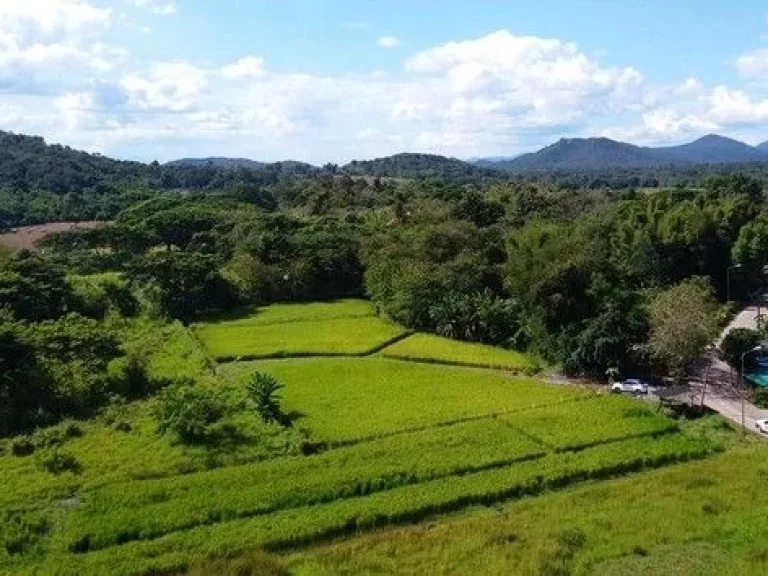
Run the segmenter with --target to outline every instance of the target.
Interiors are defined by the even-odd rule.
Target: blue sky
[[[445,0],[28,0],[0,1],[0,129],[39,134],[52,141],[124,158],[163,161],[182,156],[228,155],[265,160],[292,158],[320,163],[381,156],[402,151],[430,152],[462,157],[512,155],[535,149],[563,137],[602,135],[643,144],[672,144],[715,132],[756,143],[768,139],[768,1],[608,0],[471,1]]]

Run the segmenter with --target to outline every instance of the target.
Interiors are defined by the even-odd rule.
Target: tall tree
[[[652,301],[649,307],[649,317],[651,329],[649,346],[653,355],[664,363],[671,374],[678,378],[682,378],[689,363],[704,351],[706,346],[713,341],[718,332],[717,307],[710,284],[704,278],[693,278],[682,282],[658,294]]]

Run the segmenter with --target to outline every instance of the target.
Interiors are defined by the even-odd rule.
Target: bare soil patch
[[[55,233],[68,231],[74,229],[91,229],[105,224],[105,222],[99,221],[86,221],[82,222],[59,222],[19,227],[12,229],[9,233],[0,234],[0,243],[11,247],[16,250],[29,249],[33,249],[36,242],[49,235]]]

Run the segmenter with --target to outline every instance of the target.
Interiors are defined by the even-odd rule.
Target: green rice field
[[[612,395],[593,387],[549,383],[532,375],[539,363],[525,353],[413,334],[376,317],[368,302],[350,300],[330,303],[284,304],[208,320],[191,328],[140,321],[124,326],[128,341],[155,349],[150,368],[159,378],[179,373],[227,396],[237,408],[220,423],[221,440],[209,445],[186,445],[155,430],[152,399],[131,402],[121,412],[128,426],[115,430],[106,414],[78,424],[80,432],[61,445],[80,462],[80,469],[56,475],[41,469],[39,455],[16,456],[11,438],[0,443],[0,574],[142,575],[171,574],[421,574],[428,565],[438,574],[680,574],[719,573],[759,574],[768,559],[764,528],[750,502],[766,505],[767,452],[759,439],[743,438],[717,417],[677,421],[646,401]],[[273,375],[282,385],[281,406],[289,422],[264,424],[246,402],[245,382],[256,371]]]
[[[490,370],[400,361],[386,358],[373,357],[369,358],[309,358],[248,362],[223,365],[220,370],[224,377],[235,382],[241,382],[256,370],[272,374],[285,384],[284,397],[286,409],[299,415],[297,425],[309,430],[313,439],[335,443],[354,441],[409,430],[497,414],[526,410],[558,403],[579,401],[589,397],[588,393],[571,388],[542,385],[538,380]]]
[[[433,335],[419,333],[386,347],[380,354],[389,358],[460,365],[475,366],[515,371],[526,371],[535,372],[540,365],[530,355],[519,352],[476,343],[461,342]]]
[[[259,309],[228,321],[219,319],[194,325],[193,330],[213,358],[222,361],[283,357],[326,355],[361,355],[370,354],[389,343],[405,335],[406,331],[399,327],[376,317],[368,303],[354,300],[344,300],[337,303],[309,304],[306,317],[301,316],[302,304],[287,304],[272,306],[263,311]]]

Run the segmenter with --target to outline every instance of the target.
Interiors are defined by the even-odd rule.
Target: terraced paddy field
[[[540,367],[539,363],[530,355],[515,351],[474,343],[461,342],[429,334],[418,333],[408,337],[383,349],[380,354],[386,357],[391,358],[432,363],[483,367],[520,372],[536,372]]]
[[[246,409],[230,417],[221,431],[236,429],[241,433],[215,445],[187,446],[156,433],[151,420],[152,400],[131,403],[125,415],[131,429],[117,432],[102,417],[81,424],[81,434],[62,445],[82,462],[81,470],[54,475],[40,469],[35,456],[14,456],[11,439],[0,445],[0,479],[7,488],[0,496],[0,574],[424,574],[561,574],[584,573],[696,574],[718,567],[720,573],[758,574],[768,564],[765,517],[768,506],[768,453],[760,440],[742,437],[715,416],[690,422],[671,419],[646,402],[558,384],[514,373],[536,362],[522,354],[411,334],[373,354],[326,357],[343,340],[347,351],[363,349],[352,335],[379,321],[365,302],[347,301],[339,303],[269,307],[240,317],[216,319],[193,328],[204,349],[177,324],[158,338],[175,343],[152,363],[160,371],[179,370],[245,406],[245,383],[255,371],[270,373],[283,384],[282,405],[293,425],[264,424]],[[212,368],[208,361],[230,330],[259,350],[280,350],[299,357],[226,362]],[[344,320],[344,339],[319,340],[320,325],[337,327]],[[293,348],[270,339],[274,326],[302,341]],[[313,343],[319,356],[304,357]],[[461,362],[502,368],[455,366]],[[254,349],[244,345],[241,356],[251,356]]]
[[[408,333],[401,328],[376,317],[368,303],[352,300],[345,300],[334,303],[308,305],[306,317],[301,316],[302,305],[290,304],[272,306],[265,310],[245,311],[243,315],[197,324],[192,328],[212,357],[219,361],[226,361],[281,357],[359,355],[371,354]]]
[[[374,357],[364,358],[307,358],[226,364],[220,368],[220,374],[234,382],[242,382],[256,370],[272,374],[285,384],[284,397],[286,411],[298,415],[297,426],[307,429],[312,439],[335,444],[352,442],[394,433],[494,415],[527,410],[565,402],[579,402],[591,395],[573,388],[542,385],[540,381],[530,377],[520,377],[492,370],[427,364]]]

